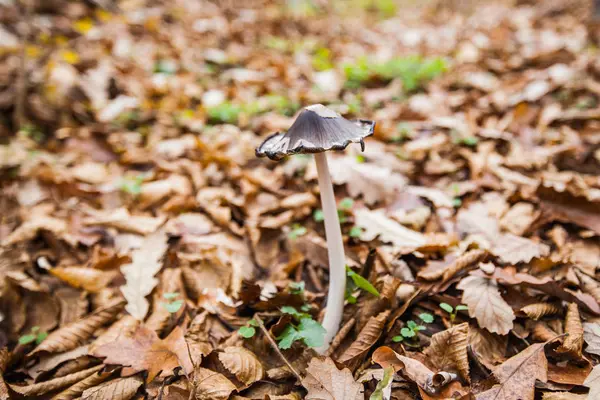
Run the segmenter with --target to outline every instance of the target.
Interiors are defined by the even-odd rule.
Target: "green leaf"
[[[355,238],[359,238],[362,233],[362,228],[361,228],[357,226],[353,226],[349,232],[349,236]]]
[[[423,322],[428,323],[432,323],[434,320],[434,316],[428,313],[421,313],[419,316],[419,317]]]
[[[356,162],[359,163],[364,163],[366,160],[364,156],[359,154],[360,155],[356,155]]]
[[[464,305],[460,304],[462,305],[457,305],[456,307],[456,311],[468,311],[468,307],[465,305]]]
[[[452,201],[453,207],[458,208],[462,205],[462,200],[460,198],[456,197],[455,199],[454,197]]]
[[[454,310],[454,308],[450,305],[446,303],[441,303],[439,304],[440,308],[449,313],[452,313]]]
[[[21,336],[18,341],[20,343],[18,344],[25,345],[33,342],[37,340],[37,335],[32,333]]]
[[[362,289],[375,296],[379,297],[380,295],[378,291],[369,281],[358,274],[346,266],[347,276],[351,278],[353,282],[357,287]]]
[[[238,330],[239,335],[245,338],[250,338],[254,336],[256,332],[255,327],[243,326]]]
[[[278,346],[282,349],[289,349],[295,341],[300,339],[299,333],[293,325],[289,323],[286,327],[282,333],[277,339],[279,340]]]
[[[345,300],[350,304],[356,304],[357,300],[357,298],[350,293],[347,293],[345,297]]]
[[[350,210],[352,207],[354,203],[354,201],[352,198],[346,197],[339,202],[338,207],[342,210]]]
[[[168,303],[163,303],[164,308],[170,313],[172,314],[178,312],[181,308],[183,304],[183,300],[181,298],[180,300],[176,300],[172,302]]]
[[[415,336],[416,334],[413,330],[405,327],[401,329],[401,335],[406,338],[411,338]]]
[[[248,323],[249,327],[250,326],[258,327],[259,325],[258,321],[254,320],[256,319],[251,319]]]
[[[305,288],[305,282],[303,281],[299,281],[301,282],[290,282],[288,285],[292,294],[301,294],[304,292]]]
[[[417,325],[414,329],[414,330],[419,331],[426,330],[426,327],[422,325]]]
[[[394,374],[394,368],[391,366],[389,366],[384,369],[384,375],[381,381],[379,381],[374,392],[373,392],[369,398],[369,400],[384,400],[384,395],[383,391],[391,384],[392,378]]]
[[[413,329],[414,329],[418,326],[417,325],[413,320],[409,320],[407,323],[408,328]]]
[[[400,342],[404,340],[404,337],[402,336],[394,336],[393,338],[392,336],[392,341],[395,342]]]
[[[281,310],[284,314],[288,314],[291,315],[298,320],[300,320],[304,318],[311,318],[310,314],[302,313],[300,312],[293,307],[289,306],[283,306],[282,308],[281,306]]]
[[[295,239],[306,234],[308,230],[304,227],[297,224],[295,224],[292,229],[288,234],[288,238],[293,239]]]
[[[179,296],[179,293],[177,292],[174,292],[170,293],[165,293],[163,294],[163,298],[167,300],[171,300],[174,299]]]
[[[326,331],[320,323],[316,321],[311,318],[302,318],[298,327],[298,332],[300,336],[306,345],[313,348],[322,346],[324,343],[324,338]]]
[[[36,344],[38,344],[38,345],[44,341],[48,336],[48,333],[46,332],[41,332],[37,334],[36,340]]]
[[[324,215],[323,210],[319,209],[318,209],[313,212],[313,218],[315,222],[320,222],[324,221]]]

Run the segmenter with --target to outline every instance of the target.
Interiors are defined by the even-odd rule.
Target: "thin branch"
[[[255,313],[254,319],[257,321],[259,326],[272,347],[274,349],[290,370],[297,378],[300,383],[302,378],[292,365],[283,354],[280,350],[277,344],[271,335],[266,328],[261,318]]]

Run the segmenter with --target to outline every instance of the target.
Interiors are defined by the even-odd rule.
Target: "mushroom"
[[[314,153],[317,169],[321,203],[323,212],[330,270],[328,298],[324,318],[322,324],[326,331],[323,347],[316,349],[319,353],[324,353],[338,331],[342,318],[345,294],[346,277],[345,266],[345,256],[341,230],[332,183],[330,175],[325,151],[334,150],[343,150],[351,143],[359,143],[364,152],[364,138],[373,134],[375,122],[366,120],[349,121],[332,110],[320,104],[316,104],[304,108],[287,132],[283,133],[278,132],[268,137],[256,150],[256,156],[261,157],[266,156],[273,160],[279,160],[288,155]]]

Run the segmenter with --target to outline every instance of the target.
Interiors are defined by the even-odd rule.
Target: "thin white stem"
[[[329,285],[327,303],[324,318],[322,324],[326,331],[324,345],[316,350],[318,353],[322,354],[326,352],[331,342],[337,333],[342,319],[346,284],[345,257],[341,230],[332,183],[328,167],[326,155],[322,152],[315,155],[322,208],[323,210],[329,262]]]

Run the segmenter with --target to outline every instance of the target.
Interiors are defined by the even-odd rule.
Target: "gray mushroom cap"
[[[343,150],[351,143],[360,143],[364,151],[364,138],[374,134],[375,121],[363,120],[349,121],[332,110],[320,104],[316,104],[304,108],[287,132],[278,132],[268,137],[256,150],[256,156],[261,157],[266,156],[273,160],[279,160],[284,157],[293,154],[316,153],[332,150]]]

